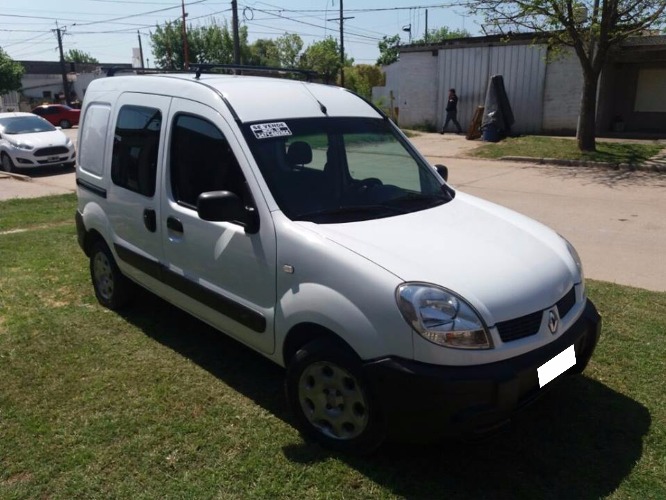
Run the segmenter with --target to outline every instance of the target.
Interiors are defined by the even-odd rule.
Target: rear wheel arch
[[[102,235],[98,231],[93,229],[85,233],[84,240],[84,252],[86,256],[90,257],[90,253],[95,243],[99,241],[106,243]]]

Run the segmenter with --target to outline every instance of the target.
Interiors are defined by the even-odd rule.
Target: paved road
[[[449,181],[454,187],[524,213],[552,227],[570,240],[580,253],[588,277],[658,291],[666,291],[666,174],[571,167],[558,167],[490,161],[474,160],[462,157],[467,150],[479,144],[455,135],[424,134],[411,139],[432,164],[442,163],[448,166],[450,171]],[[0,199],[41,196],[75,191],[74,173],[70,171],[34,176],[31,182],[22,182],[14,179],[0,178]],[[77,128],[65,132],[75,140]]]

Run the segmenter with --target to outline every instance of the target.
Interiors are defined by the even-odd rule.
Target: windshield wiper
[[[401,196],[387,200],[387,203],[394,204],[405,205],[427,203],[431,203],[435,206],[450,201],[449,197],[442,194],[425,194],[414,192],[409,192]]]
[[[349,206],[345,206],[322,209],[298,215],[296,220],[308,219],[321,216],[346,215],[350,215],[368,213],[376,213],[378,212],[382,214],[389,212],[390,213],[403,214],[408,212],[401,208],[385,205],[351,205]]]

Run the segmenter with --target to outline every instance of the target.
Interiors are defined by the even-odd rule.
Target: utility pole
[[[189,53],[187,37],[186,24],[186,19],[187,13],[186,15],[185,9],[184,0],[181,0],[182,10],[182,26],[183,48],[183,52],[184,68],[185,70],[189,69]]]
[[[340,0],[339,17],[340,18],[328,19],[328,21],[339,21],[340,25],[340,55],[341,63],[340,74],[340,78],[341,86],[344,87],[344,67],[345,63],[344,48],[344,21],[348,19],[352,19],[355,17],[344,17],[343,12],[343,0]]]
[[[239,24],[237,8],[237,0],[231,0],[232,10],[232,22],[233,44],[233,50],[234,64],[240,65],[240,55],[239,32]]]
[[[424,39],[426,44],[428,43],[428,9],[425,9],[425,35]]]
[[[69,105],[69,91],[68,87],[67,74],[65,64],[63,49],[62,40],[62,35],[61,30],[58,25],[56,20],[56,32],[58,41],[60,60],[61,73],[63,86],[63,90],[65,98],[65,102]]]
[[[139,49],[140,53],[139,52],[141,63],[141,68],[144,69],[145,69],[144,63],[142,46],[142,42],[139,31],[137,29],[137,33],[139,45]]]

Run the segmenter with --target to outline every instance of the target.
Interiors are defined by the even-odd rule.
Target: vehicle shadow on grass
[[[501,432],[474,442],[444,441],[425,444],[387,443],[373,455],[364,457],[343,456],[306,442],[288,446],[284,450],[285,457],[296,463],[309,464],[335,458],[342,460],[372,481],[405,498],[564,498],[591,499],[605,496],[613,492],[630,473],[642,454],[642,442],[651,425],[651,416],[644,406],[592,379],[579,375],[567,379],[552,388],[548,395],[518,415],[510,425]],[[283,394],[284,370],[248,348],[147,292],[140,291],[139,305],[123,311],[123,316],[150,337],[189,359],[284,422],[293,425]]]
[[[502,431],[484,439],[471,442],[442,441],[425,445],[387,444],[375,456],[345,459],[357,470],[374,481],[391,489],[393,493],[410,499],[457,498],[555,498],[597,499],[612,494],[630,473],[642,454],[642,441],[651,426],[650,412],[639,403],[587,377],[579,375],[564,380],[550,391],[548,395],[521,413]],[[305,462],[320,460],[307,446],[296,446],[285,451],[292,460]]]

